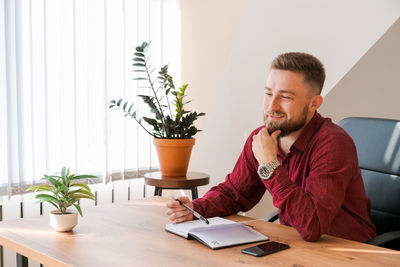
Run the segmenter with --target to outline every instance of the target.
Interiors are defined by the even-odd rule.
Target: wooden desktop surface
[[[268,236],[271,240],[289,244],[292,248],[273,254],[258,258],[240,253],[242,249],[258,243],[250,244],[216,250],[212,250],[195,240],[188,240],[165,231],[164,226],[168,221],[165,215],[165,203],[169,199],[161,197],[151,197],[146,199],[117,204],[105,205],[84,209],[84,217],[79,217],[79,223],[72,233],[57,233],[50,228],[47,215],[4,222],[0,222],[0,244],[47,266],[76,266],[80,267],[93,266],[208,266],[385,266],[399,266],[400,260],[400,252],[324,235],[318,242],[304,242],[293,228],[263,221],[257,221],[250,223],[258,231]],[[238,216],[231,216],[227,218],[239,221],[248,220],[249,218]]]

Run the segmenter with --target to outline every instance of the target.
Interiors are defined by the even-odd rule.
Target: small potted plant
[[[42,179],[51,184],[47,184],[38,186],[33,186],[27,189],[27,191],[37,190],[51,192],[51,194],[40,193],[34,197],[42,202],[47,202],[54,206],[57,209],[50,212],[50,224],[56,231],[61,232],[70,231],[77,225],[78,221],[77,212],[67,208],[74,206],[81,216],[83,215],[78,201],[84,198],[94,200],[96,199],[87,185],[78,181],[78,179],[89,178],[94,178],[97,176],[89,175],[80,175],[70,174],[69,168],[63,167],[60,176],[56,175],[45,175]]]
[[[191,101],[184,102],[184,99],[188,84],[185,84],[178,89],[176,89],[173,79],[168,73],[168,65],[161,67],[157,77],[152,77],[153,70],[149,58],[149,43],[145,42],[141,46],[137,46],[133,57],[135,71],[138,75],[134,80],[143,81],[149,84],[145,88],[150,91],[150,94],[139,94],[138,96],[147,104],[151,111],[151,116],[147,117],[138,117],[134,105],[122,99],[116,100],[116,99],[109,101],[109,108],[113,108],[122,111],[124,115],[132,118],[149,134],[154,137],[154,143],[156,147],[160,164],[160,168],[163,176],[186,176],[189,161],[191,153],[195,140],[193,137],[199,131],[194,125],[194,121],[200,116],[206,115],[203,113],[192,112],[184,109],[184,105]]]

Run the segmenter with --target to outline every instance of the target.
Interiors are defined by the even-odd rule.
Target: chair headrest
[[[389,174],[400,175],[400,121],[395,120],[372,118],[350,117],[342,120],[338,123],[353,139],[355,145],[356,145],[360,168],[381,172]]]

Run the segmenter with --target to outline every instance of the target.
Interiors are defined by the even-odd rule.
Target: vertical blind
[[[112,99],[124,98],[137,104],[138,115],[150,112],[135,96],[145,90],[134,79],[132,60],[135,47],[145,41],[151,41],[150,56],[154,67],[169,63],[171,72],[179,81],[179,11],[175,0],[0,0],[0,178],[1,194],[13,194],[21,192],[28,185],[34,183],[46,173],[55,173],[66,165],[75,173],[94,173],[106,181],[137,175],[139,171],[154,168],[158,165],[151,138],[132,119],[126,118],[116,111],[109,110],[107,103]]]

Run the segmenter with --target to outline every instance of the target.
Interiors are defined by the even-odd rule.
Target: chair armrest
[[[400,231],[391,231],[393,232],[389,232],[378,235],[366,242],[366,243],[378,246],[380,246],[388,242],[398,239],[400,240]]]
[[[268,216],[264,218],[265,221],[272,222],[276,221],[279,217],[279,211],[277,210],[275,211],[274,211],[268,215]]]

